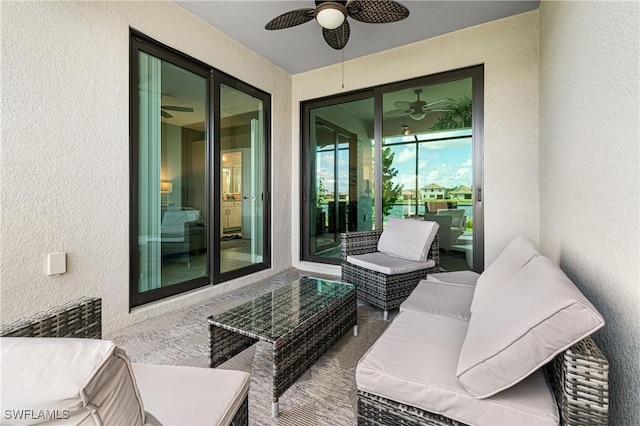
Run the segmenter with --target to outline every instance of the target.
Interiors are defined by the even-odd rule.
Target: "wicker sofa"
[[[540,254],[533,244],[523,238],[516,238],[481,275],[469,271],[432,274],[420,283],[400,307],[400,312],[385,331],[358,363],[356,374],[358,393],[358,424],[363,425],[598,425],[608,423],[608,362],[589,335],[604,325],[604,320],[593,306],[555,264]]]
[[[438,223],[407,219],[390,218],[384,231],[380,230],[341,233],[341,266],[342,280],[356,285],[358,298],[367,302],[383,310],[384,319],[387,320],[389,310],[397,308],[409,296],[420,280],[426,278],[427,274],[439,272],[439,239],[437,235],[439,227]]]
[[[101,339],[101,300],[97,298],[83,298],[7,325],[0,328],[1,344],[2,394],[0,405],[4,417],[2,424],[15,424],[138,425],[248,425],[248,400],[249,376],[246,372],[190,367],[130,363],[125,354],[110,341]]]

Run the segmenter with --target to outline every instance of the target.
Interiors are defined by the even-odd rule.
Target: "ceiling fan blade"
[[[163,110],[161,110],[161,116],[165,118],[172,118],[173,116],[165,111]]]
[[[181,112],[194,112],[194,108],[189,107],[185,107],[169,105],[162,105],[161,108],[165,110]]]
[[[282,14],[274,18],[265,25],[265,30],[276,30],[290,28],[307,22],[315,18],[313,14],[314,9],[306,8],[304,9],[299,9],[290,11]]]
[[[398,117],[405,116],[408,114],[405,110],[401,109],[396,109],[394,110],[389,111],[385,113],[384,112],[384,116],[389,117]]]
[[[349,39],[350,33],[350,26],[347,20],[345,20],[342,25],[334,29],[329,29],[323,28],[323,36],[326,42],[334,49],[339,50],[343,49],[346,45]]]
[[[388,23],[403,20],[409,16],[409,11],[404,5],[392,0],[353,0],[347,7],[348,15],[354,19],[366,23]]]
[[[404,101],[397,101],[393,104],[397,109],[404,110],[410,109],[413,103],[414,102]]]
[[[438,100],[426,103],[426,106],[429,107],[433,105],[440,104],[438,103],[447,102],[451,100],[447,98],[443,98],[443,99]]]

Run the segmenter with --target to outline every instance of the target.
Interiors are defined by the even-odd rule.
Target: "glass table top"
[[[262,339],[269,341],[274,341],[297,326],[315,315],[327,306],[343,298],[351,292],[355,292],[355,285],[309,277],[303,277],[279,288],[225,312],[209,317],[209,322],[215,325],[221,325],[236,331],[241,331],[255,335]]]

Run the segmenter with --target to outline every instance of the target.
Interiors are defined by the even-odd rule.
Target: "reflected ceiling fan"
[[[269,21],[264,28],[268,30],[276,30],[290,28],[307,22],[315,18],[322,28],[323,36],[328,45],[337,50],[343,49],[349,40],[350,28],[347,17],[366,23],[388,23],[403,20],[409,16],[409,11],[404,5],[392,0],[316,1],[316,8],[297,9],[282,14]]]
[[[161,105],[161,116],[165,118],[171,118],[174,116],[167,112],[168,111],[183,112],[194,112],[194,108],[189,107],[185,107],[170,105]]]
[[[434,106],[441,103],[450,101],[446,98],[430,102],[426,102],[420,99],[420,94],[423,89],[417,89],[413,91],[417,94],[417,98],[414,102],[408,101],[397,101],[393,104],[396,109],[385,113],[386,116],[393,117],[400,117],[408,114],[411,118],[418,121],[423,119],[428,112],[436,111],[440,112],[451,111],[447,108],[431,108]]]

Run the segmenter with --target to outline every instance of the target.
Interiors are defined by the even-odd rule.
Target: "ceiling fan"
[[[315,0],[316,8],[297,9],[282,14],[269,21],[264,28],[268,30],[278,30],[293,27],[307,22],[315,18],[322,28],[323,36],[328,45],[337,50],[343,49],[347,44],[350,33],[350,28],[347,16],[358,21],[369,23],[388,23],[403,20],[409,16],[409,10],[403,5],[393,0],[381,0],[321,1]]]
[[[423,89],[417,89],[413,91],[417,96],[417,100],[412,102],[408,101],[396,101],[393,105],[397,108],[384,114],[387,116],[396,117],[408,114],[413,119],[418,121],[423,119],[428,112],[435,111],[451,111],[447,108],[431,108],[439,103],[448,102],[450,99],[442,99],[430,102],[426,102],[420,99],[420,94]]]
[[[185,112],[193,112],[194,108],[189,107],[185,107],[170,105],[162,105],[161,108],[161,116],[165,118],[171,118],[174,116],[167,112],[168,111]]]

